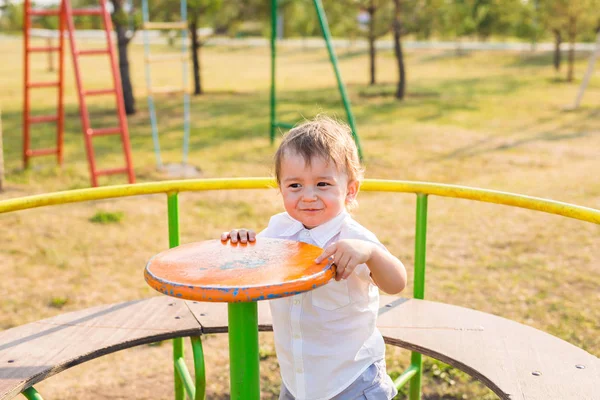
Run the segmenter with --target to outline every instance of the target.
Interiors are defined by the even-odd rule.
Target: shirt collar
[[[340,214],[323,224],[309,230],[311,236],[318,246],[322,247],[340,231],[343,222],[349,214],[343,210]],[[283,233],[282,236],[291,236],[295,235],[302,230],[305,229],[302,223],[294,219],[288,215],[292,223]]]

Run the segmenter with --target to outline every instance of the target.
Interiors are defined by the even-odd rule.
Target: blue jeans
[[[391,378],[387,374],[385,360],[383,359],[371,364],[350,386],[329,400],[391,400],[398,393]],[[279,400],[296,400],[293,396],[283,384],[282,385]]]

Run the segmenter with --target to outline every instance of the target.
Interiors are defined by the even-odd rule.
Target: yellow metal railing
[[[413,193],[417,195],[414,277],[413,297],[423,300],[425,292],[426,246],[428,195],[465,199],[529,209],[563,216],[593,223],[600,224],[600,210],[534,197],[510,193],[461,186],[420,182],[366,179],[361,185],[361,190],[371,192],[390,192]],[[228,179],[210,179],[158,182],[76,190],[37,195],[0,201],[0,214],[39,207],[96,200],[162,193],[167,193],[169,225],[169,242],[171,247],[179,245],[179,227],[178,192],[242,189],[259,189],[276,188],[276,182],[270,178],[230,178]],[[201,346],[194,346],[194,356],[198,380],[193,383],[183,361],[183,346],[182,337],[173,340],[175,365],[179,368],[180,381],[176,381],[176,399],[183,398],[183,386],[192,397],[201,400],[204,396],[204,366]],[[421,398],[422,359],[420,353],[412,351],[411,363],[407,370],[394,382],[398,388],[410,382],[409,399],[416,400]],[[38,394],[30,387],[31,393],[23,392],[29,398],[29,394]]]
[[[270,178],[227,178],[223,179],[207,179],[158,182],[74,190],[37,195],[0,201],[0,213],[15,211],[46,206],[95,200],[161,193],[241,189],[255,189],[276,188],[276,182]],[[590,222],[600,224],[600,210],[534,197],[504,192],[453,185],[406,181],[366,179],[361,185],[361,191],[378,192],[394,192],[413,193],[474,200],[484,202],[519,207],[559,215]]]

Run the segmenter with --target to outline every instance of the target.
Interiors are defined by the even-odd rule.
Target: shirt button
[[[300,300],[294,300],[294,304],[296,305],[300,304]]]
[[[303,373],[303,369],[301,368],[299,368],[295,371],[298,371],[296,372],[300,374]]]
[[[300,335],[299,334],[295,334],[294,337],[296,339],[300,339]]]

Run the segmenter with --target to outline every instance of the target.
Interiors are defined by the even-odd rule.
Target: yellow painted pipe
[[[236,178],[183,180],[124,185],[75,190],[30,196],[0,201],[0,213],[9,212],[45,206],[95,200],[151,194],[196,191],[243,189],[258,189],[273,188],[277,186],[274,179],[263,177],[255,178]],[[372,192],[390,192],[419,193],[438,196],[473,200],[535,210],[590,222],[600,224],[600,210],[575,205],[546,199],[498,191],[467,187],[463,186],[422,182],[390,180],[365,179],[361,185],[361,190]]]

